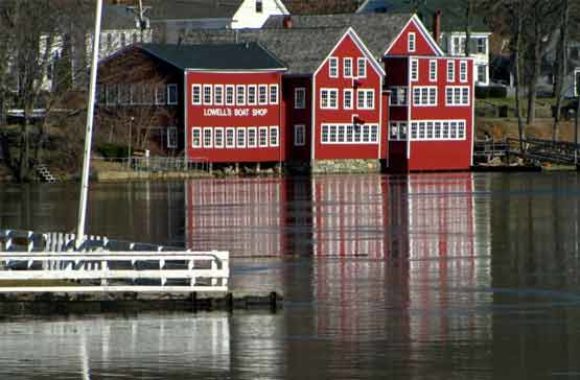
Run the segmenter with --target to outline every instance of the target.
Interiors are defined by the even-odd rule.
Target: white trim
[[[213,103],[213,86],[209,84],[204,84],[202,88],[202,104],[205,105],[212,105]],[[209,102],[207,101],[206,100],[206,89],[209,89]]]
[[[236,133],[236,129],[233,127],[227,127],[226,129],[225,127],[224,144],[226,148],[235,148],[236,146],[236,137],[237,139]],[[231,144],[228,144],[228,136],[229,132],[231,132],[232,137],[232,141]]]
[[[268,147],[269,139],[269,129],[270,128],[261,126],[261,127],[258,128],[258,146],[261,147]],[[265,131],[265,141],[263,144],[261,139],[262,131]]]
[[[409,53],[415,53],[417,45],[416,34],[415,32],[409,32],[407,35],[407,49]]]
[[[340,69],[339,62],[339,58],[337,57],[331,57],[328,59],[329,65],[329,72],[328,74],[329,78],[338,78],[339,76]],[[335,61],[336,65],[331,64]]]
[[[202,133],[202,145],[204,149],[211,148],[213,147],[213,128],[209,127],[204,127]],[[207,132],[209,132],[209,134],[207,134],[208,137],[209,135],[209,143],[206,144],[206,135]]]
[[[247,105],[257,105],[258,103],[258,93],[257,84],[251,84],[247,86],[246,94],[247,96]],[[253,89],[254,91],[254,99],[251,103],[250,100],[250,89]]]
[[[412,120],[410,124],[409,123],[408,136],[407,135],[409,141],[465,141],[467,138],[467,120],[461,119],[426,119],[424,120]],[[463,126],[463,136],[459,137],[461,123]],[[413,132],[413,126],[416,126],[415,138]],[[439,133],[437,133],[437,125],[439,125]],[[455,130],[451,127],[455,124]],[[453,132],[454,137],[451,137]]]
[[[214,99],[214,104],[217,105],[224,105],[224,96],[225,94],[224,85],[214,85],[213,93]],[[217,97],[218,92],[217,89],[221,90],[221,101],[218,101],[218,95]]]
[[[236,90],[234,85],[227,85],[225,86],[224,99],[224,104],[230,106],[234,106],[236,103]],[[228,102],[228,90],[231,89],[231,92],[232,98],[231,102]]]
[[[429,62],[429,81],[432,82],[437,82],[438,78],[438,64],[437,60],[433,59],[430,59]],[[433,71],[433,64],[435,69]]]
[[[361,89],[357,89],[356,94],[357,97],[356,102],[356,108],[360,110],[374,110],[376,107],[376,97],[375,90],[371,88],[365,88]],[[367,103],[369,95],[367,94],[372,94],[372,100],[373,102],[371,107],[368,107]],[[363,104],[362,108],[358,102],[361,98],[361,94],[362,94]]]
[[[352,57],[343,57],[343,77],[346,78],[353,78],[354,74],[354,66],[353,62],[354,62]],[[349,62],[350,66],[350,73],[347,73],[347,62]]]
[[[225,132],[224,127],[218,127],[214,128],[214,148],[216,148],[221,149],[225,147]],[[218,140],[217,138],[218,132],[221,132],[221,144],[218,144]]]
[[[467,62],[466,60],[461,60],[459,63],[459,72],[460,82],[462,83],[466,83],[468,82],[469,72]],[[465,68],[465,72],[463,74],[462,69]]]
[[[449,86],[445,86],[445,106],[450,107],[464,107],[471,106],[472,103],[471,98],[471,86],[467,85],[460,86],[456,85]],[[460,99],[459,103],[455,102],[455,91],[459,90]],[[448,90],[453,90],[452,99],[450,103],[447,94],[448,96]],[[467,88],[467,102],[464,102],[464,96],[463,91]]]
[[[279,126],[270,126],[269,129],[269,138],[268,140],[269,144],[267,144],[271,147],[278,147],[280,144],[280,135]],[[275,131],[275,142],[272,142],[273,135],[272,132]]]
[[[268,85],[264,84],[259,84],[258,86],[258,90],[257,95],[258,93],[257,101],[259,105],[268,105],[269,99],[268,89]],[[265,90],[264,94],[265,98],[263,102],[261,98],[262,92],[261,94],[261,89],[265,89]]]
[[[344,88],[343,91],[343,109],[347,110],[351,110],[354,109],[354,100],[355,102],[354,95],[354,89],[350,88]],[[347,97],[346,94],[349,93],[350,93],[350,106],[347,106],[346,101]]]
[[[433,50],[435,55],[441,57],[445,55],[444,53],[433,38],[424,25],[420,20],[416,14],[414,14],[405,25],[401,30],[397,36],[393,39],[388,47],[383,54],[383,57],[388,56],[390,51],[394,45],[405,32],[410,24],[414,23],[421,34]]]
[[[279,85],[277,84],[270,84],[269,87],[268,101],[270,105],[275,105],[279,104],[280,93],[279,92]],[[275,93],[276,98],[274,99],[277,101],[273,102],[272,101],[272,95]],[[272,89],[274,88],[275,90]]]
[[[236,84],[235,87],[235,104],[238,106],[245,106],[247,102],[246,90],[247,86],[244,84]],[[240,93],[240,89],[243,89],[242,94]]]
[[[335,110],[339,109],[339,89],[337,88],[321,88],[319,93],[320,107],[321,110]],[[328,98],[328,105],[327,107],[323,107],[323,94],[326,90]],[[336,100],[334,108],[331,104],[331,93],[335,93],[336,95]]]
[[[191,147],[194,148],[198,149],[203,147],[202,132],[202,128],[200,127],[192,127],[191,130]],[[195,141],[194,136],[195,132],[198,132],[199,134],[199,143],[195,145]]]
[[[409,76],[412,82],[420,81],[419,80],[419,59],[415,57],[411,57],[410,60],[410,72]]]
[[[316,73],[312,76],[311,101],[311,127],[310,125],[311,133],[311,156],[310,158],[311,164],[314,163],[316,156],[315,157],[316,149],[316,109],[317,111],[316,102],[317,98],[316,93]],[[322,67],[322,65],[318,68]]]
[[[306,109],[306,88],[304,87],[295,87],[294,90],[294,109]],[[297,100],[298,100],[297,94],[299,93],[297,92],[303,92],[303,102],[299,105]]]
[[[450,59],[450,60],[447,61],[446,68],[446,80],[448,83],[451,82],[455,82],[456,74],[455,65],[455,61]]]
[[[249,148],[254,148],[258,147],[258,131],[256,127],[249,127],[248,129],[247,127],[246,146]],[[254,135],[254,140],[252,144],[250,142],[250,135],[252,131]]]
[[[201,84],[192,84],[191,89],[191,104],[194,105],[202,105],[203,103],[203,89]],[[197,89],[195,88],[199,89],[199,99],[196,103],[194,100],[194,89]]]
[[[379,130],[379,123],[358,124],[348,123],[332,123],[321,123],[321,129],[322,131],[326,130],[327,134],[327,140],[324,139],[324,133],[321,133],[320,142],[323,145],[380,145]],[[372,140],[373,132],[374,127],[376,134],[375,140]],[[350,135],[353,141],[349,141],[349,135]],[[365,133],[369,138],[364,139]],[[349,129],[353,133],[349,134]],[[330,138],[334,135],[334,139]]]
[[[235,136],[236,148],[245,148],[246,146],[246,128],[242,127],[237,127],[236,129]]]
[[[357,68],[356,72],[357,74],[357,78],[366,78],[367,76],[367,70],[366,66],[367,62],[367,58],[365,57],[357,57],[357,61],[356,59],[357,64]],[[364,69],[364,71],[361,75],[361,67],[365,68]],[[361,63],[362,61],[362,65]]]
[[[414,107],[434,107],[438,105],[438,86],[414,86],[412,90],[411,99],[412,97],[412,103]],[[434,102],[431,102],[431,91],[435,89],[435,95]],[[418,102],[415,96],[416,91],[419,91],[419,95]],[[427,102],[424,103],[423,100],[425,93],[426,95]]]

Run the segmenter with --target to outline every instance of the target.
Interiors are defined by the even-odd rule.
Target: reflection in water
[[[126,318],[115,318],[97,317],[86,319],[58,320],[54,321],[30,320],[23,322],[4,322],[0,326],[0,378],[22,378],[30,376],[31,366],[39,371],[37,378],[103,378],[122,371],[124,378],[170,377],[192,373],[200,374],[207,373],[217,377],[230,373],[230,330],[228,315],[195,316],[174,314],[163,315],[142,315]]]
[[[50,338],[53,356],[38,325],[51,323],[32,321],[0,324],[0,376],[38,368],[54,376],[58,362],[65,363],[77,379],[84,365],[97,378],[134,373],[134,378],[163,373],[163,377],[232,378],[462,378],[544,378],[554,376],[574,376],[580,372],[580,225],[580,177],[575,173],[527,174],[489,174],[447,173],[402,176],[372,175],[274,179],[228,179],[198,180],[172,185],[145,184],[96,186],[92,194],[92,226],[98,231],[123,233],[137,240],[177,241],[193,249],[224,249],[232,251],[232,285],[235,290],[282,291],[287,302],[280,314],[237,314],[220,317],[228,328],[207,327],[198,320],[202,315],[159,316],[168,322],[151,322],[151,331],[138,328],[134,339],[122,325],[140,317],[121,320],[96,319],[94,333],[82,319],[61,322],[73,330]],[[63,208],[70,202],[56,193],[33,187],[20,193],[13,185],[0,188],[0,225],[20,223],[28,228],[57,229],[49,222],[74,225]],[[206,353],[185,343],[189,338],[214,342]],[[30,351],[33,361],[25,361],[13,352]],[[22,325],[20,339],[9,329]],[[73,332],[85,329],[84,337]],[[38,344],[28,342],[29,334]]]

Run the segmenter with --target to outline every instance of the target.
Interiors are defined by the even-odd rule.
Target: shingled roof
[[[183,38],[183,43],[231,43],[235,41],[242,42],[259,42],[287,64],[290,74],[312,74],[321,64],[348,29],[352,27],[376,58],[380,59],[387,48],[411,17],[410,14],[387,15],[383,14],[360,15],[354,14],[343,14],[341,15],[306,16],[292,16],[293,27],[289,29],[282,28],[284,16],[272,16],[268,21],[265,28],[258,30],[190,30]]]
[[[242,71],[247,70],[285,70],[286,66],[263,47],[259,44],[250,42],[237,44],[185,45],[155,44],[144,44],[139,47],[149,54],[154,56],[181,70],[204,70],[202,69],[213,70]]]
[[[146,0],[145,4],[152,7],[146,15],[154,22],[160,20],[177,20],[210,19],[219,19],[224,18],[231,19],[242,4],[243,0]]]
[[[465,30],[466,16],[464,0],[430,0],[421,4],[415,11],[429,29],[431,27],[433,14],[438,10],[442,11],[441,26],[442,31],[461,31]],[[366,0],[357,11],[359,13],[365,13],[374,12],[383,13],[404,12],[414,12],[414,6],[407,0]],[[489,27],[485,24],[485,19],[477,8],[477,1],[472,15],[471,30],[478,32],[489,32]]]

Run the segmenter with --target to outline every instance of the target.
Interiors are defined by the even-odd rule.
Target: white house
[[[481,86],[487,86],[490,84],[489,69],[490,65],[489,54],[489,39],[492,32],[472,31],[470,37],[470,57],[474,58],[476,78],[476,85]],[[465,56],[466,36],[466,31],[448,31],[441,33],[439,42],[443,50],[452,56]]]

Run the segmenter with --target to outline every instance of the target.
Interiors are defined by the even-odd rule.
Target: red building
[[[473,153],[474,71],[472,58],[445,57],[435,41],[418,18],[413,16],[386,50],[383,59],[387,73],[386,86],[391,92],[389,107],[389,170],[396,171],[468,170],[471,166]]]

